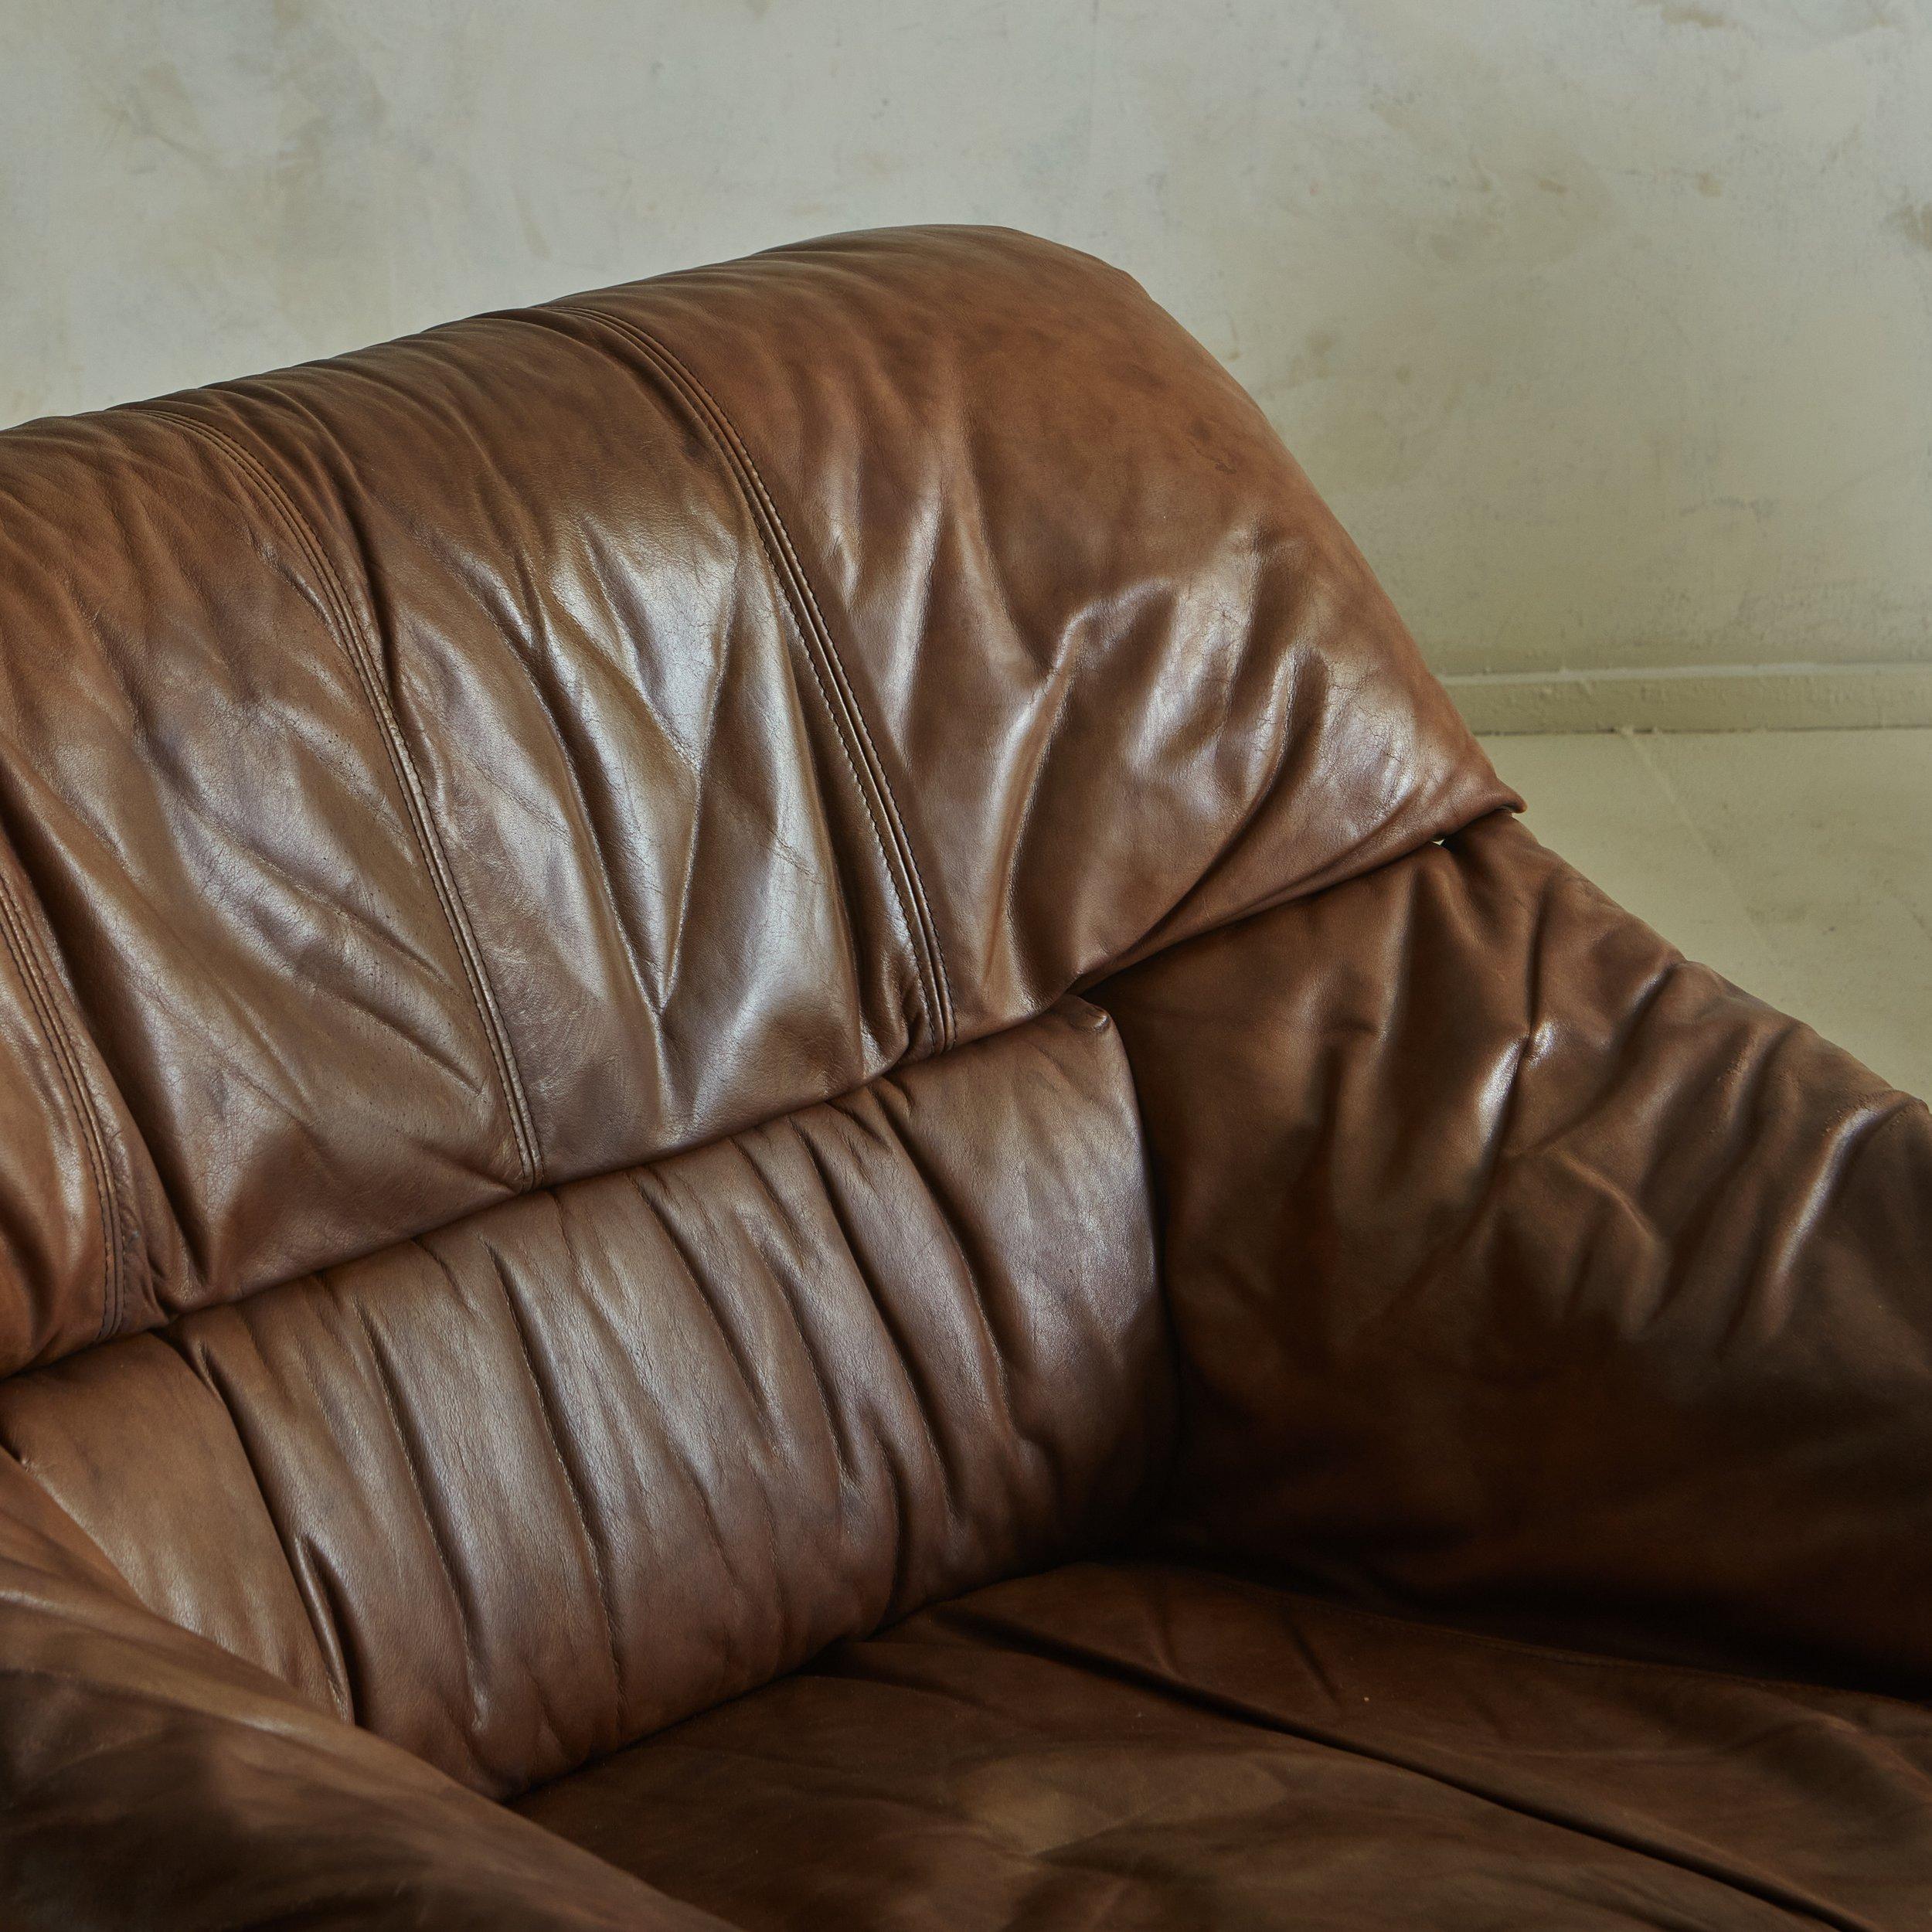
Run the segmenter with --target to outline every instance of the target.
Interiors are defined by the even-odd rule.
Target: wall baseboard
[[[1932,663],[1832,665],[1806,663],[1451,675],[1443,679],[1474,731],[1493,735],[1632,730],[1675,732],[1932,726]]]

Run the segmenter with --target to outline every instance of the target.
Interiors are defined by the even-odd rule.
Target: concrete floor
[[[1530,829],[1685,953],[1713,966],[1747,991],[1808,1021],[1894,1084],[1920,1097],[1932,1096],[1932,729],[1743,733],[1516,736],[1484,740],[1498,771],[1526,798]]]

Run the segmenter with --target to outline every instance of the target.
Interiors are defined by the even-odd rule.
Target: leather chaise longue
[[[1123,275],[1021,236],[958,228],[866,233],[450,326],[365,354],[0,435],[0,1917],[9,1930],[784,1928],[1926,1928],[1932,1917],[1932,1130],[1925,1107],[1667,946],[1536,842],[1349,541],[1238,386]]]

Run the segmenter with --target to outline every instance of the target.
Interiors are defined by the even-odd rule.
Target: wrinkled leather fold
[[[15,1932],[70,1932],[80,1925],[138,1926],[179,1932],[299,1925],[321,1932],[470,1932],[482,1925],[523,1932],[717,1932],[718,1920],[658,1893],[464,1789],[406,1753],[305,1703],[267,1675],[145,1609],[12,1461],[0,1458],[0,1900]]]
[[[1358,554],[1239,386],[1124,275],[1075,252],[998,231],[932,229],[844,237],[449,328],[335,360],[0,436],[0,1048],[26,1075],[0,1090],[0,1373],[322,1269],[536,1189],[644,1162],[851,1089],[891,1067],[1036,1016],[1080,981],[1168,940],[1359,872],[1509,801]]]
[[[794,1668],[826,1645],[992,1579],[1110,1541],[1171,1452],[1172,1377],[1134,1105],[1117,1033],[1099,1009],[1070,1000],[1039,1020],[706,1148],[502,1206],[402,1247],[0,1384],[0,1446],[24,1464],[149,1607],[269,1671],[296,1691],[493,1797],[514,1793]]]
[[[1762,1932],[1798,1925],[1871,1932],[1912,1925],[1932,1862],[1932,1713],[1891,1699],[1597,1658],[1386,1617],[1189,1566],[1087,1563],[984,1590],[828,1655],[809,1671],[529,1795],[517,1809],[600,1856],[747,1928],[867,1925],[903,1932],[1004,1932],[1014,1927],[1270,1932],[1306,1925],[1369,1932],[1481,1932],[1529,1926],[1602,1932],[1664,1926]]]
[[[1164,1276],[1184,1377],[1184,1449],[1159,1542],[1196,1556],[1251,1560],[1360,1598],[1495,1620],[1569,1641],[1926,1696],[1932,1674],[1932,1117],[1835,1048],[1677,954],[1507,818],[1495,818],[1354,883],[1175,950],[1100,989],[1129,1046],[1165,1210]]]
[[[0,1923],[32,1932],[342,1932],[1260,1928],[1923,1928],[1930,1867],[1932,1577],[1932,1120],[1815,1036],[1687,962],[1536,843],[1359,554],[1240,387],[1125,276],[1079,253],[997,230],[852,235],[461,323],[346,357],[0,436]]]

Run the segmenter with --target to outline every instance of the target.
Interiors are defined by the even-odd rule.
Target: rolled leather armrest
[[[63,1932],[95,1924],[230,1932],[251,1927],[512,1929],[512,1932],[716,1932],[716,1920],[668,1900],[335,1716],[304,1703],[272,1679],[145,1610],[17,1463],[0,1454],[0,1920],[13,1932]]]
[[[1502,815],[1370,875],[1178,948],[1098,989],[1129,1047],[1162,1205],[1166,1280],[1183,1366],[1184,1447],[1155,1540],[1194,1557],[1266,1567],[1319,1589],[1615,1650],[1922,1696],[1932,1690],[1932,1119],[1846,1055],[1677,954]]]

